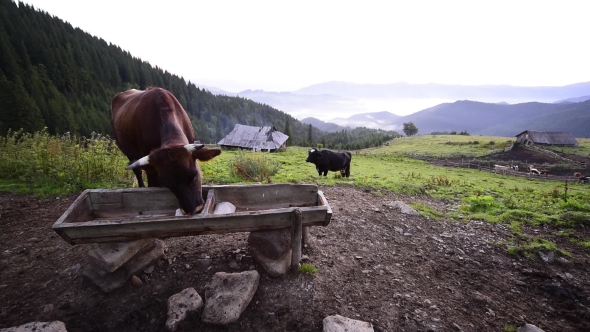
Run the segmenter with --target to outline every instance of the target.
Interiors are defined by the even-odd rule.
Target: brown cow
[[[173,94],[166,90],[159,88],[149,88],[144,91],[134,89],[119,93],[113,99],[111,103],[111,122],[117,144],[123,153],[128,157],[130,164],[126,169],[132,169],[137,178],[139,187],[144,187],[141,172],[142,168],[147,174],[148,187],[158,187],[163,186],[169,188],[176,197],[182,210],[186,214],[199,212],[203,207],[201,171],[197,160],[206,161],[212,159],[221,153],[220,149],[209,149],[200,144],[193,144],[195,137],[191,122],[186,112]]]

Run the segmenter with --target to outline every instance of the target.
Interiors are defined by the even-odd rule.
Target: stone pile
[[[164,244],[161,240],[153,239],[144,239],[140,240],[127,242],[118,242],[94,244],[88,251],[88,266],[84,269],[83,274],[95,283],[104,292],[111,292],[121,287],[134,276],[153,264],[164,255]]]
[[[168,303],[168,312],[166,328],[171,331],[175,331],[180,323],[192,312],[197,312],[202,308],[201,320],[205,323],[216,325],[226,325],[237,321],[252,299],[258,288],[260,276],[256,270],[252,270],[239,273],[231,273],[219,272],[214,275],[212,280],[205,290],[205,300],[204,302],[194,288],[187,288],[169,298]]]

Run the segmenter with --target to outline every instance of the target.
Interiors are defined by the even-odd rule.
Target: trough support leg
[[[302,228],[302,241],[304,245],[308,245],[309,247],[309,226],[306,226]]]
[[[292,272],[297,272],[299,267],[299,263],[301,258],[302,240],[302,214],[300,209],[295,209],[292,213],[292,217],[291,234],[292,256],[291,266]]]

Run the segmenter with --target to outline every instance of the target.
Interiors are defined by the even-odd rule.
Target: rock
[[[526,282],[519,280],[517,280],[515,281],[516,285],[522,286],[526,286]]]
[[[235,261],[233,261],[233,260],[229,262],[229,267],[233,269],[238,269],[240,268],[239,264]]]
[[[525,324],[517,329],[517,332],[543,332],[545,331],[541,329],[534,325],[530,324]]]
[[[404,233],[404,230],[400,227],[394,226],[394,229],[397,233],[402,234]]]
[[[205,300],[206,304],[201,317],[202,321],[209,324],[225,325],[237,321],[252,299],[258,287],[260,276],[256,270],[230,274],[223,272],[218,272],[214,275],[212,280],[205,290]]]
[[[0,329],[1,332],[67,332],[66,327],[64,323],[60,321],[54,321],[50,322],[32,322],[24,324],[19,326],[11,327],[3,329]]]
[[[228,214],[235,213],[236,209],[236,206],[229,202],[220,202],[215,205],[215,208],[213,214]]]
[[[395,201],[391,203],[390,202],[389,206],[395,208],[399,209],[402,214],[417,215],[419,214],[416,210],[411,207],[403,202],[399,201]]]
[[[168,309],[166,325],[166,328],[171,331],[175,331],[180,323],[186,318],[188,313],[198,311],[204,307],[204,303],[202,299],[195,289],[191,287],[192,288],[187,288],[169,298],[167,302]]]
[[[135,287],[139,287],[143,286],[143,283],[141,279],[135,275],[134,274],[131,278],[131,282]]]
[[[139,252],[146,252],[154,248],[155,244],[155,239],[144,239],[140,240],[127,242],[122,242],[102,243],[93,245],[91,249],[88,252],[88,256],[91,262],[100,267],[108,272],[113,272],[124,264],[137,254],[142,254]]]
[[[546,263],[551,263],[554,261],[555,257],[555,256],[554,252],[551,251],[546,253],[539,251],[538,253],[542,260]]]
[[[251,232],[248,238],[248,243],[251,249],[255,249],[269,258],[273,259],[277,259],[285,254],[285,252],[291,249],[291,231],[288,227],[284,229],[265,231],[259,231]]]
[[[256,249],[252,248],[251,251],[252,256],[256,261],[264,270],[268,274],[273,277],[279,277],[285,275],[289,271],[291,264],[292,257],[292,253],[291,249],[285,252],[280,258],[274,259],[268,257]]]
[[[154,266],[152,265],[150,266],[146,269],[145,268],[144,273],[149,274],[151,274],[153,272],[154,268]]]
[[[201,259],[197,259],[196,261],[196,264],[198,267],[205,268],[209,267],[211,265],[212,261],[210,258],[205,258]]]
[[[343,316],[337,315],[329,316],[323,319],[323,332],[353,332],[373,332],[374,330],[372,324],[370,323],[358,320],[354,320]]]
[[[108,272],[95,265],[91,264],[83,271],[83,274],[94,282],[104,292],[110,292],[121,287],[135,274],[139,273],[149,266],[155,263],[158,259],[162,257],[164,253],[164,243],[160,240],[155,240],[156,245],[151,251],[144,254],[140,254],[136,255],[114,272]]]

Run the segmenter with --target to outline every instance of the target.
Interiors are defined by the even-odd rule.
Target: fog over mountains
[[[524,87],[504,85],[483,85],[477,86],[397,83],[389,84],[360,84],[341,82],[328,82],[312,85],[292,92],[269,92],[261,90],[247,90],[236,93],[209,90],[214,93],[243,97],[272,106],[320,129],[328,131],[337,131],[345,128],[366,127],[401,131],[404,122],[413,121],[419,129],[421,134],[427,134],[434,131],[467,131],[472,134],[482,134],[512,136],[524,130],[571,131],[576,137],[586,137],[590,135],[590,101],[590,82],[579,83],[563,86],[537,87]]]

